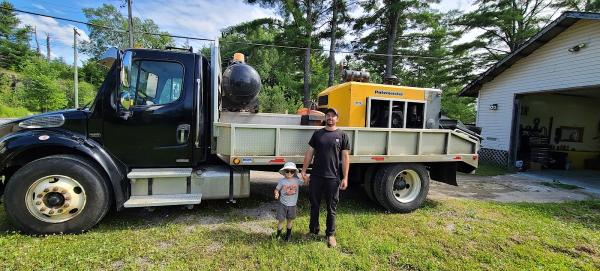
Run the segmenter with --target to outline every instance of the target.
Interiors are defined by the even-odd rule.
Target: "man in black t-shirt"
[[[314,234],[318,234],[320,228],[319,223],[319,210],[321,198],[325,197],[327,208],[326,231],[327,241],[328,247],[335,247],[337,243],[335,237],[335,225],[337,204],[339,200],[339,190],[345,190],[348,185],[349,157],[350,146],[348,136],[342,131],[335,126],[338,120],[338,114],[335,109],[330,108],[326,110],[326,124],[325,128],[315,131],[312,136],[309,142],[309,148],[305,154],[302,172],[302,176],[305,182],[309,184],[309,196],[311,208],[309,231]],[[312,159],[312,170],[310,178],[306,173],[306,171]]]

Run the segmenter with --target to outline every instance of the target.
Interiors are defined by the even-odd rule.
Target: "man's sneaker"
[[[337,244],[335,236],[328,236],[327,239],[327,243],[328,247],[333,248],[334,248],[338,245]]]

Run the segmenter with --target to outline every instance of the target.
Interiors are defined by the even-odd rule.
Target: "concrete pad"
[[[562,183],[574,185],[578,186],[584,189],[588,192],[600,195],[600,171],[590,170],[542,170],[540,171],[531,171],[519,173],[521,175],[526,177],[535,179],[542,180],[549,182],[556,180]]]
[[[594,198],[600,198],[600,193],[596,194],[590,192],[583,189],[574,189],[572,190],[550,187],[542,185],[545,180],[523,176],[519,174],[511,174],[495,176],[481,176],[466,174],[460,174],[457,176],[459,187],[453,186],[433,181],[430,186],[429,198],[435,199],[454,198],[461,198],[478,199],[505,202],[556,202],[574,200],[582,200]]]

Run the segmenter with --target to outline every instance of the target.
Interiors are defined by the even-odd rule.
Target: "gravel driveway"
[[[555,202],[571,200],[582,200],[594,198],[600,198],[600,194],[596,194],[581,188],[575,189],[566,189],[550,187],[543,184],[545,180],[528,177],[517,174],[511,174],[495,176],[480,176],[468,174],[459,174],[457,177],[459,186],[453,186],[434,181],[430,183],[430,187],[428,198],[433,199],[461,198],[487,200],[503,202]],[[251,172],[252,187],[253,191],[260,190],[264,187],[269,196],[280,176],[278,173],[255,171]],[[352,189],[346,193],[360,193],[360,189]]]

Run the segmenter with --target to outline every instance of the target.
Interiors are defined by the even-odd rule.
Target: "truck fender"
[[[126,199],[126,193],[129,189],[125,181],[126,167],[116,159],[112,158],[106,150],[101,145],[94,141],[88,139],[83,135],[64,130],[50,130],[40,129],[38,130],[22,130],[3,138],[0,142],[0,172],[8,168],[16,166],[22,166],[27,163],[36,159],[50,155],[61,154],[74,154],[82,156],[96,163],[103,171],[104,176],[108,178],[114,196],[115,204],[117,210],[121,209]]]

